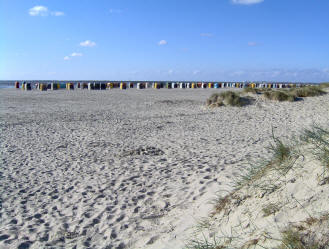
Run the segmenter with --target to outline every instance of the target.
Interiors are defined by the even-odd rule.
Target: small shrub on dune
[[[316,86],[308,86],[306,87],[292,89],[288,92],[296,97],[310,97],[319,96],[327,93],[320,88],[322,87]]]
[[[292,102],[296,100],[296,96],[293,95],[286,92],[280,91],[267,91],[265,92],[264,93],[264,97],[271,100],[280,101],[278,102],[287,101]]]
[[[315,125],[312,129],[304,131],[303,135],[301,136],[301,140],[313,146],[311,151],[314,156],[323,164],[325,171],[329,172],[329,130],[316,126]]]
[[[245,93],[260,94],[261,93],[260,89],[253,88],[249,87],[245,88],[243,90],[244,94]]]
[[[223,105],[228,106],[235,106],[240,107],[246,104],[247,104],[247,99],[240,97],[241,96],[237,93],[230,91],[224,91],[226,92],[212,94],[207,100],[207,105],[210,107],[218,107]]]
[[[323,89],[324,88],[329,88],[329,83],[322,83],[318,86]]]

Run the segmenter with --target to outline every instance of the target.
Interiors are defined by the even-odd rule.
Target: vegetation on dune
[[[224,91],[226,92],[219,93],[215,93],[210,96],[207,100],[206,104],[210,107],[229,106],[235,106],[240,107],[245,105],[249,103],[249,99],[247,98],[241,97],[238,93],[231,91]]]
[[[294,96],[297,97],[311,97],[318,96],[326,94],[326,92],[322,90],[322,87],[318,86],[308,86],[306,87],[290,89],[289,94]]]
[[[273,142],[268,148],[271,156],[267,159],[261,159],[258,163],[250,165],[246,172],[236,179],[234,190],[230,193],[217,199],[215,203],[214,211],[211,216],[220,215],[215,218],[220,220],[226,219],[235,208],[239,207],[242,203],[250,198],[263,198],[263,193],[276,195],[281,192],[275,192],[289,183],[294,183],[297,175],[309,166],[305,163],[305,156],[312,156],[323,165],[324,170],[322,174],[322,180],[317,182],[320,185],[329,184],[329,130],[314,125],[313,129],[305,130],[299,138],[295,140],[294,144],[288,144],[273,135]],[[286,204],[294,201],[307,213],[309,217],[303,221],[293,224],[287,224],[287,227],[277,232],[282,236],[278,238],[272,238],[264,231],[257,232],[257,227],[255,224],[255,233],[258,237],[242,239],[239,234],[230,236],[224,235],[216,238],[212,236],[213,241],[209,242],[209,238],[203,235],[204,239],[198,239],[192,240],[187,249],[211,249],[234,248],[255,248],[258,246],[266,248],[259,244],[272,239],[279,249],[324,249],[329,248],[329,213],[325,212],[322,216],[318,217],[318,213],[310,212],[293,196],[286,203],[281,201],[280,198],[272,200],[264,204],[261,209],[264,217],[274,215],[282,210]],[[242,243],[242,247],[234,247],[234,243]],[[298,168],[304,169],[298,172]],[[245,232],[243,229],[241,235]],[[237,214],[233,214],[233,218]],[[315,170],[311,168],[308,170]],[[249,220],[250,224],[253,222]]]
[[[325,82],[327,83],[322,83],[318,86],[321,88],[329,88],[329,82]]]
[[[318,96],[326,94],[326,93],[327,92],[322,89],[329,87],[329,83],[323,83],[317,86],[308,86],[297,88],[296,87],[288,89],[270,89],[266,88],[262,89],[252,88],[249,87],[244,89],[243,92],[244,93],[260,94],[262,95],[267,99],[281,102],[282,101],[287,101],[291,102],[295,101],[299,98],[310,97]]]
[[[283,101],[287,101],[291,102],[296,101],[296,96],[283,91],[268,91],[264,92],[264,97],[268,99],[277,101],[281,102]]]
[[[324,168],[325,173],[329,173],[329,131],[317,126],[316,126],[311,129],[307,130],[305,130],[301,137],[301,140],[306,143],[310,145],[311,145],[310,150],[310,151],[315,157],[315,158],[321,162]],[[328,180],[329,182],[329,178],[328,176]]]

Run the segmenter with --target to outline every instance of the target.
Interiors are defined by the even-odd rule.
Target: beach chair
[[[123,90],[127,89],[126,88],[126,83],[123,83],[123,81],[120,85],[120,89]]]

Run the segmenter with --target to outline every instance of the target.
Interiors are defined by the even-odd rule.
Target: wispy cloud
[[[200,36],[203,37],[212,37],[215,36],[211,33],[201,33]]]
[[[80,46],[85,47],[92,47],[96,46],[96,43],[92,41],[88,40],[85,41],[81,42],[80,41]]]
[[[45,6],[44,6],[38,5],[40,6],[35,6],[32,8],[30,8],[28,12],[30,16],[48,16],[50,14],[52,16],[63,16],[64,14],[64,12],[58,11],[53,11],[49,12],[48,8]]]
[[[196,75],[200,73],[202,71],[198,70],[195,70],[191,73],[194,75]]]
[[[81,53],[73,52],[71,55],[71,57],[80,57],[84,55]]]
[[[59,11],[58,11],[51,12],[51,15],[54,16],[64,16],[65,15],[64,12]]]
[[[158,42],[158,45],[162,46],[160,45],[166,45],[169,43],[165,40],[162,40]]]
[[[71,59],[73,58],[71,57],[80,57],[84,55],[81,53],[75,52],[74,51],[71,55],[67,56],[64,57],[64,60],[67,61]]]
[[[233,2],[231,3],[245,5],[249,5],[261,3],[265,0],[230,0]]]
[[[111,9],[108,11],[112,14],[121,14],[123,11],[124,10],[118,9]]]
[[[47,16],[48,14],[48,8],[44,6],[34,6],[34,7],[29,9],[29,15],[32,16]]]
[[[172,69],[168,70],[167,74],[168,73],[170,75],[171,75],[175,72],[173,71],[175,70]]]

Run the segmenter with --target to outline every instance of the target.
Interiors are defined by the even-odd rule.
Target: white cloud
[[[200,36],[203,37],[213,37],[213,34],[211,33],[201,33]]]
[[[194,70],[192,74],[195,75],[199,74],[201,72],[198,70]]]
[[[169,71],[168,69],[168,74],[171,75],[174,73],[174,70],[170,69]]]
[[[55,16],[64,16],[64,12],[59,11],[55,11],[50,13],[52,14],[50,15]]]
[[[158,42],[158,45],[166,45],[169,43],[165,40],[162,40]]]
[[[29,9],[29,15],[32,16],[47,16],[49,15],[49,11],[47,7],[43,6],[34,6],[34,7]],[[54,11],[50,12],[50,15],[55,16],[63,16],[64,14],[64,12],[58,11]]]
[[[230,0],[233,2],[231,3],[237,4],[248,5],[261,3],[265,0]]]
[[[80,53],[73,52],[71,55],[71,57],[79,57],[83,55],[84,54]]]
[[[88,40],[87,40],[83,42],[80,42],[80,46],[85,47],[92,47],[96,46],[96,43],[92,41]]]
[[[29,9],[29,15],[32,16],[47,16],[48,14],[48,8],[44,6],[34,6],[34,7]]]
[[[69,56],[65,56],[64,59],[65,60],[70,60],[70,57]]]
[[[255,42],[248,42],[248,46],[256,46],[259,45]]]

